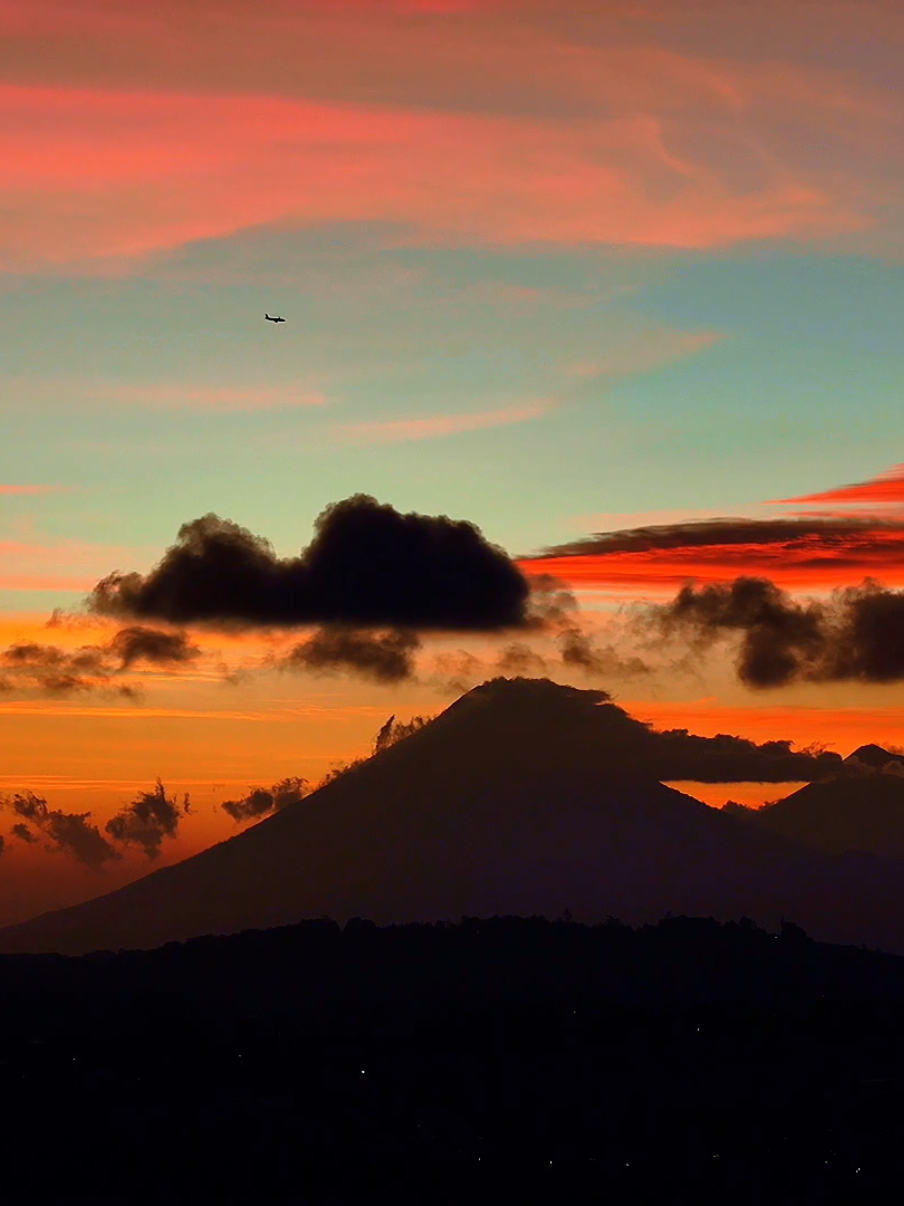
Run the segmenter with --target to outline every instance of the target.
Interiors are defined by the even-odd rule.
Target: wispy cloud
[[[832,488],[827,490],[775,501],[775,505],[792,506],[802,504],[822,504],[830,509],[825,513],[834,515],[863,513],[861,508],[867,508],[871,511],[888,509],[898,515],[904,508],[904,465],[898,465],[866,481]],[[817,514],[821,512],[804,512],[804,514]]]
[[[175,384],[103,385],[94,392],[98,400],[109,400],[128,405],[146,406],[164,409],[187,409],[226,412],[299,407],[323,407],[327,402],[325,394],[294,386],[235,388]]]
[[[542,400],[537,402],[505,408],[465,414],[443,415],[395,420],[366,422],[337,425],[332,429],[334,435],[342,442],[356,444],[382,444],[438,438],[480,430],[510,425],[542,418],[556,408],[556,403],[550,400]]]
[[[65,492],[67,488],[59,485],[39,484],[0,484],[0,496],[35,495],[40,495]]]
[[[686,356],[691,356],[726,339],[725,333],[713,330],[691,331],[659,326],[628,335],[619,346],[596,358],[570,362],[564,366],[565,376],[579,380],[607,380],[653,369]]]
[[[305,383],[235,387],[191,382],[133,382],[88,380],[65,377],[48,379],[8,377],[3,381],[11,396],[42,403],[73,402],[108,408],[142,408],[162,410],[183,410],[225,413],[290,408],[321,407],[327,404],[326,395]],[[43,493],[61,490],[58,486],[0,486],[0,493]]]

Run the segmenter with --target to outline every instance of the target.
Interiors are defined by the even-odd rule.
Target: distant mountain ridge
[[[821,940],[871,945],[904,953],[904,876],[898,866],[855,854],[834,859],[663,786],[649,730],[599,693],[560,686],[545,680],[497,679],[467,693],[427,726],[310,795],[218,846],[95,900],[0,930],[0,950],[81,952],[103,948],[149,947],[208,933],[229,933],[327,915],[341,922],[358,915],[382,924],[500,915],[572,915],[589,923],[617,916],[627,923],[654,922],[668,912],[729,919],[746,915],[771,926],[790,916]]]

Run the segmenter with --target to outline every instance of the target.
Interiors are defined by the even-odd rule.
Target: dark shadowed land
[[[904,1189],[899,1153],[904,1067],[904,959],[863,950],[818,944],[790,923],[775,935],[752,925],[678,918],[638,930],[612,922],[592,929],[567,920],[504,918],[433,927],[318,922],[125,954],[0,957],[0,1083],[12,1108],[5,1126],[4,1201],[51,1201],[478,1202],[750,1203],[889,1202]]]
[[[437,718],[305,798],[296,792],[278,812],[221,845],[105,897],[1,932],[4,951],[95,951],[78,957],[54,954],[0,954],[0,1085],[15,1107],[6,1128],[5,1201],[268,1202],[549,1202],[779,1204],[889,1202],[904,1190],[899,1141],[904,1111],[904,957],[867,948],[904,951],[904,863],[860,853],[833,854],[777,831],[760,814],[713,810],[659,782],[688,769],[702,780],[812,778],[808,792],[901,783],[882,750],[849,761],[735,739],[653,733],[597,692],[579,691],[542,680],[497,680],[469,693]],[[798,792],[771,811],[797,809]]]
[[[782,742],[758,746],[731,738],[701,739],[684,733],[654,734],[598,692],[562,687],[545,680],[497,679],[468,693],[421,730],[231,840],[98,899],[0,931],[0,950],[79,953],[101,948],[148,947],[210,933],[229,933],[327,915],[341,922],[362,915],[382,924],[497,915],[572,915],[591,923],[614,915],[629,923],[654,922],[668,912],[729,919],[747,916],[770,926],[792,916],[817,938],[904,952],[904,877],[900,863],[861,853],[829,855],[733,814],[719,812],[659,782],[695,770],[697,779],[787,779],[794,763],[801,779],[844,770],[838,755],[791,755]]]

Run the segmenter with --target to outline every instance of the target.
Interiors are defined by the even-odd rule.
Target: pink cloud
[[[902,185],[898,148],[903,117],[899,93],[865,68],[850,32],[858,28],[888,55],[902,31],[880,5],[865,10],[829,0],[819,10],[799,0],[775,8],[723,2],[713,23],[709,6],[570,0],[274,0],[262,7],[226,0],[105,3],[101,0],[6,0],[0,9],[7,86],[0,90],[0,197],[5,215],[0,261],[11,265],[141,253],[262,223],[376,220],[410,225],[421,239],[507,243],[544,240],[700,248],[770,237],[823,238],[892,222]],[[812,51],[813,36],[830,41],[835,28],[841,40],[829,59]]]
[[[127,93],[0,86],[0,195],[6,214],[0,245],[0,260],[16,268],[36,262],[139,254],[278,220],[300,224],[365,220],[407,223],[432,238],[459,238],[494,243],[545,241],[710,247],[745,239],[784,235],[811,237],[857,228],[862,220],[821,186],[779,172],[756,189],[735,193],[714,168],[666,150],[659,120],[635,114],[572,122],[322,104],[273,98]]]
[[[354,423],[335,426],[334,432],[342,442],[361,444],[379,444],[411,441],[441,437],[514,424],[541,418],[553,409],[554,403],[546,400],[525,405],[468,414],[444,415],[398,420]]]
[[[33,495],[39,495],[62,492],[67,488],[56,485],[25,484],[0,484],[0,496]]]
[[[320,407],[326,405],[326,396],[321,393],[288,386],[247,388],[207,387],[172,383],[166,384],[102,386],[92,388],[92,394],[101,402],[109,400],[126,405],[146,406],[164,409],[184,409],[232,412],[301,407]]]

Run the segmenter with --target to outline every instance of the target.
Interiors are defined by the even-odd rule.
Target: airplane
[[[279,316],[270,316],[269,313],[265,313],[265,319],[272,322],[277,323],[285,322],[286,321],[283,317]]]

